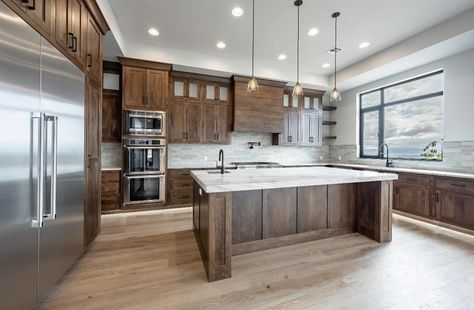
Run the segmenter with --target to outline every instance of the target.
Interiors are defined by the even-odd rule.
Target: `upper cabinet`
[[[89,76],[97,81],[100,81],[102,77],[102,36],[100,30],[98,26],[90,14],[87,14],[86,18],[87,20],[86,35],[87,33],[86,56],[86,68]]]
[[[232,127],[233,131],[242,132],[267,133],[279,133],[283,132],[283,110],[282,99],[286,82],[277,82],[268,80],[258,79],[260,89],[256,92],[247,92],[248,77],[233,76],[234,88],[234,98],[233,125]]]
[[[230,119],[230,80],[225,78],[179,72],[171,72],[171,76],[169,88],[170,95],[168,103],[170,112],[169,133],[169,140],[173,143],[191,143],[214,144],[224,144],[229,143]]]
[[[167,111],[167,91],[169,71],[172,65],[153,62],[136,60],[127,58],[120,58],[123,67],[122,74],[122,87],[123,91],[122,95],[123,107],[129,109],[163,111]]]
[[[81,0],[56,0],[55,29],[55,34],[56,42],[68,52],[75,60],[81,64],[83,64],[84,58],[84,47],[85,43],[83,40],[83,33],[85,33],[86,24],[84,22],[87,18],[87,11],[84,4]]]
[[[281,105],[283,108],[283,130],[281,134],[274,134],[273,140],[273,144],[278,145],[289,145],[318,146],[322,144],[322,111],[321,104],[323,92],[305,89],[303,97],[297,97],[292,95],[292,89],[287,86],[282,97]]]
[[[54,11],[54,0],[12,0],[25,14],[30,17],[33,22],[45,32],[49,35],[52,33],[52,25],[51,23],[52,19],[52,15]]]

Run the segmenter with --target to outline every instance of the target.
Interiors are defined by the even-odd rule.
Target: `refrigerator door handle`
[[[51,212],[50,219],[52,220],[56,219],[57,213],[57,179],[58,145],[58,116],[51,116],[50,118],[53,123],[52,135],[53,133],[52,140],[53,138],[52,145],[52,152],[53,160],[52,165],[53,165],[52,169],[53,169],[52,175],[51,186]]]
[[[32,113],[32,123],[36,120],[38,120],[38,134],[37,138],[38,140],[37,153],[38,151],[37,160],[37,177],[36,208],[36,218],[33,218],[31,225],[33,227],[38,228],[43,226],[44,199],[44,178],[45,174],[44,157],[44,145],[45,139],[44,130],[45,118],[44,113],[39,112],[35,113]]]

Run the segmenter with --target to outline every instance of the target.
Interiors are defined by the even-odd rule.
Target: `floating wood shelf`
[[[323,139],[328,140],[334,140],[338,138],[335,136],[324,136]]]
[[[337,121],[324,121],[323,120],[322,125],[336,125],[337,123]]]
[[[337,107],[335,106],[323,105],[322,107],[323,111],[332,111],[337,110]]]

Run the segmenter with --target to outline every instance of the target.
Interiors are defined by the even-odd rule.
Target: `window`
[[[401,159],[434,160],[442,160],[443,122],[443,71],[438,71],[426,75],[360,94],[360,158],[379,158],[383,156],[380,149],[381,144],[386,143],[389,147],[390,157]]]

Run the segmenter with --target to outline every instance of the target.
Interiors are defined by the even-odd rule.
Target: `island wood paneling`
[[[232,243],[235,244],[257,240],[262,240],[262,191],[242,191],[240,192],[236,192],[232,194]]]
[[[356,184],[338,184],[336,185],[328,185],[328,197],[331,197],[328,201],[328,228],[335,228],[346,227],[354,224],[355,220],[356,212]]]
[[[328,187],[324,185],[325,186],[320,186],[302,187],[298,188],[298,193],[297,224],[297,233],[299,233],[317,230],[326,229],[328,225]]]
[[[297,188],[282,188],[280,189],[271,189],[263,190],[262,229],[262,235],[263,239],[277,237],[296,233],[296,210]]]

